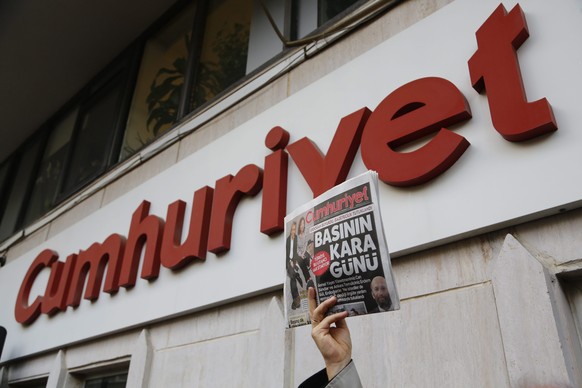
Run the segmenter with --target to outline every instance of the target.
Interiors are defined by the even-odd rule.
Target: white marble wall
[[[471,239],[395,260],[394,268],[398,285],[402,293],[401,310],[390,314],[353,318],[348,321],[353,333],[354,356],[365,387],[524,387],[536,384],[568,384],[573,387],[582,385],[579,358],[580,343],[572,324],[569,306],[558,301],[563,295],[556,277],[510,234],[495,233],[491,235]],[[296,371],[293,386],[321,367],[322,363],[309,337],[309,328],[296,329],[294,346],[295,350],[292,368]],[[560,237],[555,234],[547,234],[536,243],[540,249],[547,242],[553,246]],[[560,229],[562,219],[555,217],[553,221],[556,230]],[[582,219],[582,213],[578,212],[578,227]],[[523,229],[534,230],[533,225],[526,225]],[[547,221],[539,222],[541,228]]]
[[[400,310],[392,313],[350,318],[354,347],[354,358],[366,387],[526,387],[535,384],[565,384],[572,387],[582,386],[580,341],[560,277],[565,275],[534,255],[537,251],[548,251],[563,244],[578,245],[578,241],[571,240],[572,233],[582,228],[582,209],[455,243],[393,260],[394,271],[402,299]],[[322,360],[311,339],[309,326],[285,331],[280,290],[114,336],[78,345],[8,365],[0,369],[0,383],[23,381],[38,377],[48,378],[48,387],[81,387],[83,376],[129,363],[129,387],[295,387],[305,378],[322,367]],[[529,250],[516,236],[538,236],[528,239]],[[557,260],[575,266],[570,257],[556,256]],[[574,247],[561,249],[572,254]]]

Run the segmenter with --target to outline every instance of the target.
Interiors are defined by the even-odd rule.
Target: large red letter
[[[369,118],[362,136],[361,152],[364,163],[368,168],[377,171],[381,180],[394,186],[409,186],[423,183],[437,176],[453,165],[470,144],[465,138],[444,128],[471,118],[470,109],[462,93],[450,82],[444,79],[432,77],[419,79],[402,86],[387,96],[378,106]],[[421,148],[411,152],[396,152],[394,148],[419,139],[438,130],[437,135]]]
[[[160,253],[163,228],[163,221],[158,217],[154,215],[149,215],[150,203],[144,200],[136,210],[133,215],[125,249],[124,257],[120,277],[120,286],[127,288],[135,286],[141,253],[143,248],[146,243],[144,258],[142,269],[141,277],[148,280],[157,278],[159,274],[160,264]]]
[[[209,225],[214,190],[207,186],[205,186],[194,193],[188,235],[184,242],[181,244],[182,233],[186,203],[180,200],[176,201],[168,206],[166,221],[162,243],[161,254],[161,263],[164,267],[172,269],[178,269],[186,265],[194,259],[205,260],[206,254]]]
[[[265,145],[274,152],[265,158],[264,169],[262,199],[261,224],[261,232],[268,235],[271,235],[284,229],[284,218],[286,213],[287,195],[288,165],[288,154],[283,150],[288,143],[289,139],[289,133],[281,127],[273,127],[265,139]]]
[[[43,297],[37,296],[32,304],[29,304],[30,292],[39,273],[45,268],[49,266],[58,259],[57,253],[51,250],[45,249],[35,259],[29,268],[22,282],[17,298],[15,306],[15,317],[16,321],[22,324],[30,324],[34,322],[41,313],[41,306]]]
[[[343,118],[340,122],[328,151],[325,157],[313,142],[305,137],[289,145],[287,149],[313,193],[315,197],[345,180],[348,174],[359,146],[363,128],[370,114],[369,109],[363,108]]]
[[[51,264],[51,272],[42,303],[41,312],[44,314],[52,315],[57,313],[60,311],[65,311],[67,307],[67,298],[69,291],[73,270],[75,266],[77,258],[77,254],[72,254],[67,257],[65,264],[57,260]]]
[[[537,101],[528,103],[526,97],[516,51],[529,36],[525,18],[522,10],[518,4],[508,13],[501,3],[476,33],[478,49],[468,62],[472,85],[479,94],[486,90],[493,126],[504,138],[510,141],[521,141],[530,139],[558,129],[551,107],[545,98]]]
[[[229,250],[230,246],[233,220],[235,211],[239,202],[244,195],[254,196],[260,191],[262,182],[262,171],[257,165],[249,164],[239,170],[236,176],[228,175],[216,181],[214,198],[211,215],[208,250],[216,254]]]
[[[102,244],[98,243],[92,244],[88,249],[79,253],[72,277],[67,304],[68,306],[77,307],[80,303],[84,286],[86,283],[86,288],[84,298],[92,301],[98,299],[101,288],[104,271],[107,265],[107,274],[105,284],[103,291],[111,294],[118,291],[119,275],[122,262],[125,243],[125,238],[118,234],[112,234]]]

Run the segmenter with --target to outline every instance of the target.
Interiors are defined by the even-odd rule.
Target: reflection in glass
[[[122,388],[126,387],[127,379],[127,373],[118,375],[99,378],[89,379],[84,383],[84,388]]]
[[[191,108],[194,109],[208,101],[240,79],[245,76],[246,70],[250,27],[253,5],[251,0],[212,0],[209,5],[201,51],[200,60],[196,70],[191,101]]]
[[[119,104],[121,87],[120,77],[113,80],[100,94],[95,96],[93,100],[79,115],[80,126],[77,130],[75,145],[68,169],[64,192],[69,192],[94,177],[105,169],[115,130],[115,123]]]
[[[52,207],[57,193],[58,185],[61,177],[76,119],[78,110],[76,109],[67,114],[63,119],[56,123],[49,137],[46,147],[32,191],[31,197],[27,207],[24,223],[25,225],[49,211]]]
[[[19,217],[23,208],[26,195],[37,158],[40,148],[40,138],[38,137],[34,141],[29,144],[24,151],[16,168],[17,168],[13,184],[8,195],[6,207],[0,223],[0,241],[10,236],[16,229],[19,225]]]
[[[8,190],[8,175],[10,164],[10,160],[7,160],[7,161],[0,165],[0,220],[2,216],[2,206],[4,202],[4,197],[5,197]]]
[[[192,4],[182,12],[148,41],[145,47],[131,106],[120,156],[121,161],[134,153],[168,130],[176,121],[179,102],[187,64],[195,8]]]
[[[354,4],[361,0],[319,0],[318,11],[318,27],[324,24]]]

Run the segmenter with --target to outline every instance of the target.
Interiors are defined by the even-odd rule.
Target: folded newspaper
[[[285,217],[286,255],[286,275],[284,287],[285,311],[288,328],[310,323],[307,293],[308,287],[314,287],[318,303],[334,295],[338,298],[337,303],[329,312],[349,311],[349,316],[362,315],[399,309],[399,299],[395,285],[380,212],[378,193],[378,178],[376,172],[370,171],[336,186],[297,209]]]

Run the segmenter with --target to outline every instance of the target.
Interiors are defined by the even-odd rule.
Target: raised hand
[[[327,311],[336,304],[337,299],[334,295],[317,306],[314,288],[310,287],[308,290],[308,300],[310,313],[312,324],[312,336],[324,359],[328,378],[330,380],[347,365],[348,365],[351,359],[352,346],[350,333],[345,320],[349,313],[345,311],[326,316]]]

